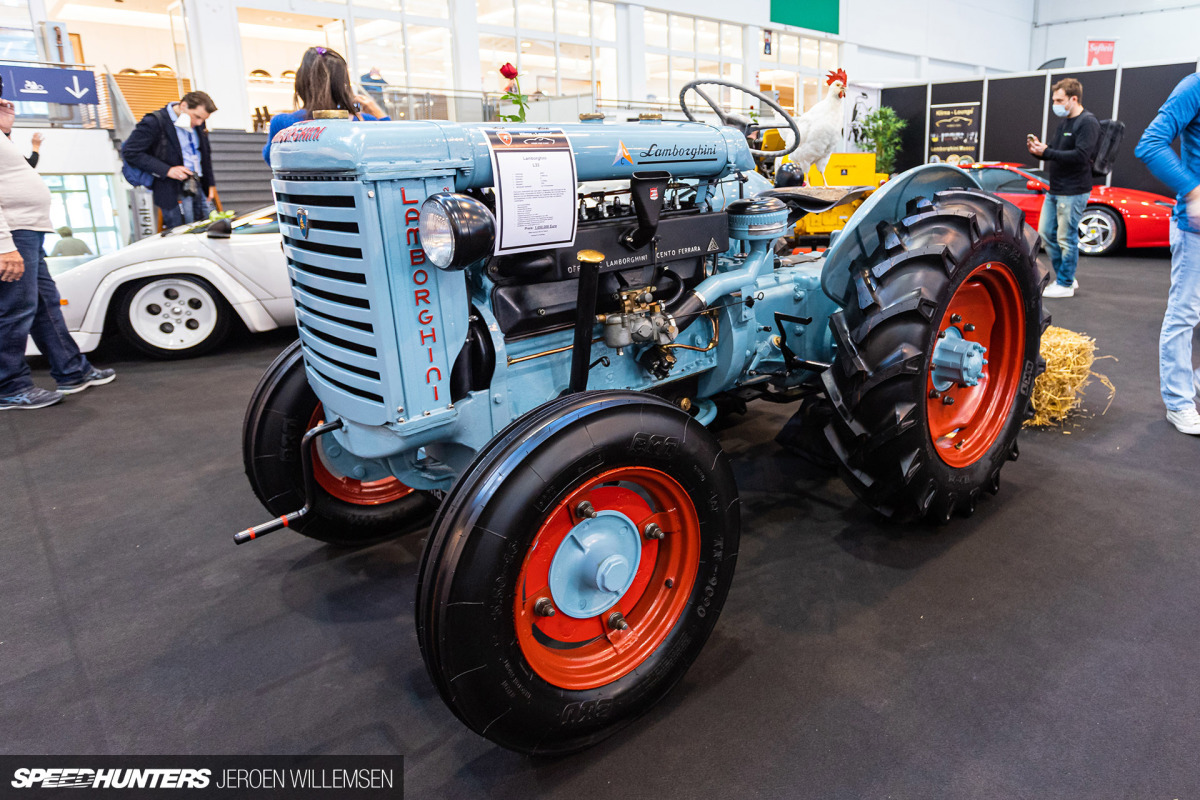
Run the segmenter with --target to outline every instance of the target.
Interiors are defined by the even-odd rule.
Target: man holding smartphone
[[[203,219],[209,214],[209,203],[215,199],[215,186],[208,135],[204,122],[217,108],[210,96],[203,92],[188,92],[176,103],[171,103],[143,117],[121,148],[121,155],[127,164],[154,175],[152,190],[155,205],[161,209],[164,230]]]
[[[1033,134],[1027,135],[1027,148],[1031,154],[1044,161],[1050,186],[1041,211],[1039,231],[1057,276],[1056,282],[1046,287],[1042,296],[1049,298],[1071,298],[1079,284],[1075,278],[1078,260],[1078,226],[1088,201],[1093,184],[1092,165],[1099,142],[1100,132],[1099,120],[1081,105],[1082,85],[1075,78],[1066,78],[1056,82],[1052,88],[1053,113],[1062,120],[1049,144],[1043,143]]]

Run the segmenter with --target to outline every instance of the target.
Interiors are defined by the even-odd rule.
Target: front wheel
[[[117,311],[118,328],[127,340],[143,353],[159,359],[177,359],[197,356],[211,351],[225,339],[230,329],[232,312],[218,291],[208,282],[194,276],[169,276],[143,280],[128,287],[124,292]]]
[[[307,382],[299,341],[289,346],[267,370],[253,393],[243,425],[243,455],[245,472],[257,497],[272,514],[280,516],[302,508],[305,499],[300,444],[304,433],[325,420],[320,402]],[[307,537],[344,547],[363,546],[393,538],[427,522],[437,505],[434,496],[418,492],[393,477],[364,482],[338,472],[323,449],[332,443],[329,435],[319,437],[314,444],[313,466],[317,495],[309,516],[293,528]]]
[[[1016,206],[979,190],[949,190],[911,204],[908,217],[882,232],[879,249],[852,262],[858,302],[834,314],[831,321],[837,347],[836,363],[822,376],[837,413],[825,431],[852,491],[883,515],[902,521],[926,517],[945,522],[956,510],[970,514],[981,491],[997,492],[1002,465],[1017,456],[1017,436],[1028,413],[1034,379],[1045,367],[1039,355],[1040,335],[1050,320],[1043,316],[1041,293],[1051,274],[1037,262],[1038,238]]]
[[[1120,246],[1123,236],[1123,224],[1119,214],[1114,210],[1101,206],[1087,206],[1078,226],[1079,236],[1079,250],[1086,255],[1102,256],[1111,254]]]
[[[421,568],[416,609],[418,638],[428,671],[446,703],[472,730],[509,749],[530,754],[563,754],[592,745],[629,723],[663,697],[695,660],[716,623],[733,575],[739,539],[738,495],[730,467],[713,435],[684,412],[660,399],[634,392],[590,392],[559,398],[518,419],[489,444],[460,478],[435,519]]]

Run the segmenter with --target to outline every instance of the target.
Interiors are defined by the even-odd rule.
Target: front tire
[[[447,705],[473,730],[504,747],[527,754],[561,754],[583,749],[614,733],[658,702],[690,667],[714,627],[733,576],[739,537],[738,497],[730,465],[712,435],[680,409],[649,395],[630,392],[590,392],[566,396],[531,411],[497,435],[462,475],[435,519],[420,570],[416,611],[418,638],[428,671]],[[662,537],[645,535],[651,522],[661,528]]]
[[[305,432],[323,421],[320,402],[307,382],[299,340],[291,345],[270,365],[253,393],[243,424],[243,456],[245,472],[257,497],[272,515],[281,516],[301,508],[305,502],[300,443]],[[394,478],[364,482],[340,474],[326,462],[322,449],[328,434],[315,441],[313,458],[317,497],[308,516],[292,528],[310,538],[344,547],[364,546],[397,537],[427,522],[438,504],[434,496],[418,492]]]
[[[882,233],[879,249],[851,265],[859,299],[830,319],[837,347],[836,363],[823,375],[828,394],[838,412],[826,430],[843,476],[856,495],[884,515],[901,522],[926,517],[945,522],[956,510],[970,514],[982,491],[997,492],[1001,467],[1018,456],[1016,438],[1031,409],[1030,400],[1034,379],[1045,368],[1039,354],[1040,335],[1050,319],[1043,315],[1041,293],[1051,274],[1037,262],[1039,239],[1016,206],[979,190],[952,190],[910,203],[909,216]],[[956,372],[947,373],[948,341],[955,347],[965,341],[986,347],[986,362],[960,357]],[[942,366],[934,367],[935,347]]]
[[[117,311],[118,328],[125,338],[140,351],[152,357],[165,360],[195,357],[211,351],[223,342],[230,330],[232,311],[220,293],[208,282],[194,276],[167,276],[142,280],[129,285],[123,292]]]

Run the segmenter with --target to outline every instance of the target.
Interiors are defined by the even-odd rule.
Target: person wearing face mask
[[[209,141],[205,121],[217,108],[210,95],[195,90],[184,95],[179,102],[170,104],[143,117],[120,149],[122,157],[127,164],[154,175],[152,190],[155,205],[161,210],[164,230],[207,218],[216,193]]]
[[[1066,78],[1056,82],[1052,88],[1053,113],[1061,120],[1050,143],[1042,143],[1031,133],[1027,138],[1027,148],[1031,154],[1043,160],[1050,186],[1041,211],[1039,231],[1057,276],[1056,282],[1046,287],[1042,296],[1049,298],[1071,298],[1079,284],[1075,277],[1078,260],[1078,227],[1092,189],[1092,164],[1099,144],[1100,128],[1098,119],[1081,105],[1082,85],[1075,78]]]

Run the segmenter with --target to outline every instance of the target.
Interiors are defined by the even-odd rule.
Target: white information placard
[[[570,143],[563,129],[529,128],[487,129],[496,196],[497,232],[495,254],[502,255],[550,248],[569,247],[575,243],[577,220],[577,172]]]

